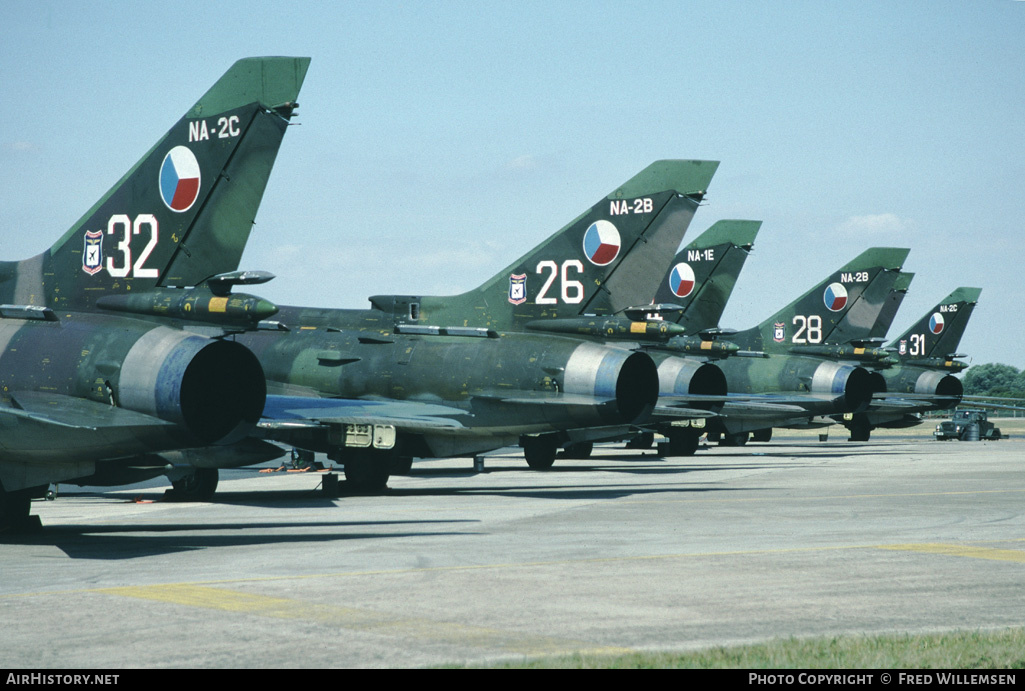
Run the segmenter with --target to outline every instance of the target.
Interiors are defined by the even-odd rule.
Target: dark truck
[[[934,432],[935,439],[940,442],[954,439],[962,441],[997,440],[1002,439],[1001,430],[988,421],[988,415],[985,410],[965,409],[963,410],[956,410],[952,418],[938,424]]]

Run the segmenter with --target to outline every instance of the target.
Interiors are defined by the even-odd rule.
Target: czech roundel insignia
[[[191,208],[198,197],[201,178],[199,164],[193,153],[186,146],[176,146],[167,153],[160,168],[159,181],[159,187],[162,200],[169,209],[176,212],[184,212]]]
[[[944,319],[941,313],[937,312],[931,316],[929,324],[930,331],[935,335],[940,334],[943,330],[945,324]]]
[[[774,323],[773,336],[773,340],[776,342],[783,342],[785,339],[785,324],[778,322]]]
[[[510,275],[509,295],[508,299],[510,303],[517,305],[526,302],[526,274]]]
[[[827,287],[824,293],[824,305],[831,311],[836,312],[842,310],[846,305],[848,301],[848,294],[846,289],[841,283],[835,282]]]
[[[695,277],[692,268],[686,263],[677,263],[671,271],[669,278],[669,283],[671,290],[677,297],[684,298],[691,294],[695,284]]]
[[[84,236],[83,259],[82,270],[91,275],[94,275],[102,269],[103,261],[102,241],[103,235],[103,231],[97,231],[93,232],[87,231]]]
[[[599,220],[590,225],[584,235],[583,244],[584,253],[590,262],[598,266],[604,266],[609,264],[617,258],[621,245],[621,240],[619,232],[611,222],[604,220]]]

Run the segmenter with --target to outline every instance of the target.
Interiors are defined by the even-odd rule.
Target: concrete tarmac
[[[471,458],[415,463],[412,476],[392,478],[384,495],[327,497],[317,490],[324,476],[313,473],[258,474],[254,468],[223,472],[216,503],[166,504],[157,488],[63,492],[56,500],[32,502],[45,527],[40,534],[3,538],[0,566],[0,666],[11,668],[107,668],[410,667],[561,654],[690,649],[771,639],[841,634],[991,629],[1025,624],[1025,443],[1016,439],[981,443],[886,440],[858,443],[787,438],[772,443],[701,450],[695,457],[661,460],[652,454],[600,446],[589,461],[558,460],[551,472],[531,472],[516,452],[488,457],[485,473],[473,473]]]

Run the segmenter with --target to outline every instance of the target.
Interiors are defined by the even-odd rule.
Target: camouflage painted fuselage
[[[257,354],[267,377],[269,393],[394,402],[395,411],[402,411],[401,402],[443,405],[463,412],[452,416],[459,424],[448,428],[399,433],[404,456],[443,456],[489,449],[518,442],[520,436],[573,428],[628,423],[640,417],[653,407],[658,387],[653,361],[643,354],[557,336],[470,329],[419,333],[396,333],[388,315],[377,311],[316,310],[284,307],[278,317],[292,330],[241,334],[237,340]]]
[[[245,431],[240,424],[256,425],[262,408],[265,388],[257,359],[241,346],[138,320],[91,313],[63,312],[49,320],[0,319],[0,405],[21,412],[0,416],[0,479],[7,490],[88,476],[93,470],[92,462],[136,454],[206,445]]]

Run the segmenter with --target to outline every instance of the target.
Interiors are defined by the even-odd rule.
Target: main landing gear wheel
[[[563,454],[564,458],[581,460],[590,458],[593,450],[593,443],[589,442],[580,442],[567,445],[563,450]]]
[[[526,461],[529,467],[535,470],[549,470],[552,466],[559,448],[556,440],[551,438],[541,437],[525,437],[521,443]]]
[[[669,455],[674,457],[685,456],[693,456],[698,449],[701,432],[687,429],[682,429],[678,430],[671,430],[669,434]]]
[[[867,419],[863,417],[856,416],[851,422],[848,428],[850,432],[849,441],[858,442],[865,442],[869,441],[872,428]]]
[[[390,476],[391,459],[372,455],[352,454],[343,461],[345,478],[350,488],[357,493],[377,493],[387,489],[387,482]]]
[[[749,432],[732,433],[727,433],[723,435],[719,443],[720,446],[733,447],[745,446],[749,440],[750,435]]]
[[[165,492],[165,499],[172,501],[187,502],[208,502],[213,499],[218,485],[218,471],[214,468],[196,468],[195,471],[178,480],[172,480],[172,489]]]
[[[638,434],[628,441],[625,448],[630,449],[640,449],[638,450],[650,449],[654,443],[654,432],[646,432]]]
[[[25,490],[10,492],[4,490],[0,483],[0,533],[27,532],[40,527],[38,517],[30,515],[30,505],[31,497],[29,492]]]
[[[391,459],[391,475],[408,475],[410,474],[413,462],[413,457],[407,456],[397,456]]]

